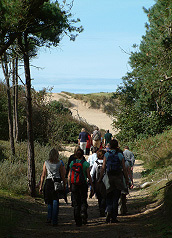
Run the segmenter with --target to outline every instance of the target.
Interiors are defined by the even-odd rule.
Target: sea
[[[89,79],[87,78],[84,78],[80,79],[65,79],[49,80],[49,82],[44,81],[43,80],[44,84],[37,84],[33,85],[36,91],[41,90],[44,88],[52,88],[52,92],[55,93],[59,93],[63,91],[78,94],[87,94],[91,93],[110,92],[115,92],[118,86],[120,86],[122,83],[122,79],[118,79],[96,78]]]

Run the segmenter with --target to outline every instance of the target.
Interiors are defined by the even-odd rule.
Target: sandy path
[[[106,131],[108,128],[113,135],[117,133],[117,130],[116,130],[112,128],[112,124],[113,120],[105,113],[104,113],[100,110],[89,108],[85,105],[84,105],[82,101],[78,100],[75,99],[63,93],[52,93],[52,100],[57,100],[57,101],[61,98],[67,99],[71,102],[73,106],[70,109],[72,113],[73,117],[83,120],[92,125],[95,125],[99,127],[99,129],[105,129]]]

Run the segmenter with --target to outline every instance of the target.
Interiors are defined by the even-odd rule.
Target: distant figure
[[[96,127],[95,130],[94,130],[92,135],[93,147],[97,147],[99,150],[101,143],[101,132],[100,132],[98,127]]]
[[[44,162],[42,176],[41,174],[41,179],[40,183],[39,192],[42,193],[43,183],[46,176],[46,181],[44,187],[44,199],[46,204],[48,204],[48,208],[47,223],[51,223],[52,221],[52,225],[55,226],[58,224],[59,202],[59,192],[54,190],[54,182],[56,182],[62,179],[64,187],[64,192],[66,186],[65,179],[65,175],[63,166],[60,160],[59,159],[59,154],[57,150],[56,149],[52,149],[49,154],[49,159]]]
[[[132,171],[133,171],[133,167],[135,162],[134,154],[130,151],[128,146],[125,146],[124,149],[123,154],[125,158],[125,161],[129,161],[128,162],[130,166]]]
[[[106,146],[109,142],[110,144],[110,142],[112,138],[112,134],[108,132],[110,131],[108,130],[107,130],[105,135],[104,136],[104,146]]]
[[[78,145],[79,143],[80,147],[84,152],[85,155],[86,153],[86,147],[88,138],[88,134],[85,129],[86,128],[82,128],[81,132],[80,132],[78,140]]]
[[[90,149],[92,145],[92,139],[90,134],[88,132],[88,138],[86,146],[86,155],[89,155],[90,153]]]

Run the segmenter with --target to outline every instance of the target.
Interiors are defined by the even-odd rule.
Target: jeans
[[[52,204],[48,204],[48,214],[47,218],[48,220],[52,220],[53,225],[54,224],[57,224],[58,222],[59,205],[59,200],[53,200]]]
[[[116,220],[118,213],[118,201],[120,197],[121,193],[121,191],[115,188],[114,190],[108,193],[107,192],[106,203],[107,207],[106,208],[107,213],[111,215],[112,220]]]

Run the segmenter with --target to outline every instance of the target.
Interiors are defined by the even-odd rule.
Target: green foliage
[[[138,49],[134,45],[134,51],[130,54],[129,63],[132,69],[123,79],[123,86],[118,88],[116,96],[119,100],[120,104],[116,112],[117,116],[117,122],[114,122],[115,126],[121,130],[118,137],[121,140],[133,140],[137,138],[153,135],[160,133],[172,125],[172,103],[171,105],[172,97],[172,33],[171,29],[172,19],[171,15],[172,7],[171,1],[162,0],[157,2],[153,7],[145,11],[148,17],[149,22],[146,26],[147,30],[145,36],[142,37],[142,40]]]
[[[0,150],[0,189],[6,190],[19,194],[23,194],[28,193],[28,185],[27,168],[28,164],[27,159],[27,142],[15,143],[16,152],[15,157],[11,156],[10,149],[10,143],[5,141],[0,141],[1,145]],[[36,183],[38,183],[39,182],[42,171],[44,161],[48,159],[49,153],[52,148],[53,147],[47,146],[49,145],[43,146],[41,144],[34,142],[35,148],[35,163],[36,179]],[[56,146],[58,150],[61,148]]]
[[[60,114],[68,114],[66,113],[70,114],[71,113],[69,109],[65,107],[64,106],[60,101],[51,101],[48,106],[48,108],[50,112],[54,112]]]
[[[172,163],[172,155],[171,151],[172,143],[172,129],[171,129],[153,137],[151,136],[148,138],[139,140],[133,144],[135,148],[134,150],[137,150],[137,156],[142,160],[145,162],[145,166],[150,170],[148,171],[152,171],[152,169],[161,168],[165,168],[169,167]]]
[[[93,131],[92,127],[87,124],[88,123],[81,122],[77,120],[72,117],[71,112],[68,108],[64,106],[64,102],[54,101],[48,100],[48,93],[45,89],[37,93],[35,90],[32,90],[32,101],[33,117],[32,115],[33,122],[34,140],[39,142],[45,145],[46,143],[53,145],[53,144],[58,145],[62,142],[77,142],[78,136],[80,131],[83,126],[89,131]],[[27,139],[26,111],[25,93],[24,89],[20,87],[19,90],[19,106],[18,110],[19,118],[19,140],[23,141]],[[6,93],[4,89],[4,85],[3,83],[1,88],[0,86],[0,95],[1,93],[0,101],[0,105],[4,110],[0,111],[1,125],[0,129],[1,133],[0,135],[0,139],[8,139],[8,129],[7,108],[7,104]]]

